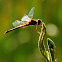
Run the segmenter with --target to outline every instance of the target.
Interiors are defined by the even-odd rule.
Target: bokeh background
[[[47,38],[51,38],[54,42],[56,46],[56,51],[55,58],[59,59],[58,60],[58,62],[62,62],[62,0],[0,0],[0,62],[46,62],[46,61],[40,52],[38,48],[38,43],[39,35],[36,30],[36,27],[34,26],[30,26],[25,28],[21,28],[8,33],[4,35],[4,32],[9,29],[12,28],[13,28],[13,27],[12,23],[16,20],[21,20],[21,18],[25,15],[23,14],[28,14],[28,13],[32,7],[36,7],[35,8],[33,19],[41,19],[45,24],[47,29],[47,33],[45,37],[45,44],[47,49]]]

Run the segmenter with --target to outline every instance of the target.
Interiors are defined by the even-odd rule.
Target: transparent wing
[[[28,15],[28,17],[32,19],[33,18],[34,10],[36,8],[33,7],[30,11]]]
[[[34,10],[36,8],[33,7],[30,11],[28,15],[24,15],[21,20],[22,21],[29,21],[33,18]]]
[[[14,27],[15,27],[26,24],[28,22],[33,18],[34,10],[36,8],[33,7],[30,11],[28,15],[24,15],[21,20],[22,21],[16,20],[16,21],[12,23]]]
[[[14,27],[21,26],[27,23],[27,21],[22,21],[16,20],[16,21],[12,23]]]
[[[24,15],[21,20],[21,21],[25,21],[26,22],[31,20],[31,18],[30,18],[26,15]]]

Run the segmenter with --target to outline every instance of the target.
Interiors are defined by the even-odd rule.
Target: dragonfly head
[[[38,25],[42,22],[39,18],[37,24],[38,22]]]

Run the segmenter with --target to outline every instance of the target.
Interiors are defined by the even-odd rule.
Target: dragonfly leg
[[[36,30],[40,35],[40,33],[37,29],[38,25],[36,25]]]
[[[36,25],[36,30],[40,35],[40,33],[37,29],[37,27],[41,29],[43,29],[44,27],[43,26],[44,24],[40,25]],[[40,27],[41,25],[41,28]]]
[[[43,29],[39,27],[43,25],[38,25],[37,24],[38,28]]]
[[[41,26],[43,25],[39,25],[37,26]]]

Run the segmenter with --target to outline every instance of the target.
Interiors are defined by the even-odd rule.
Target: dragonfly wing
[[[25,20],[25,22],[17,20],[16,21],[12,23],[14,27],[21,26],[27,23]]]
[[[21,20],[22,21],[30,21],[31,19],[26,15],[24,15]]]
[[[30,11],[28,15],[24,15],[21,20],[22,21],[29,21],[33,18],[34,10],[36,8],[33,7]]]
[[[28,22],[33,18],[34,10],[36,8],[33,7],[30,11],[28,15],[24,15],[21,20],[22,21],[16,20],[16,21],[12,23],[14,27],[15,27],[26,24],[26,22]]]
[[[30,11],[28,15],[28,17],[32,19],[33,18],[34,10],[36,8],[33,7]]]

